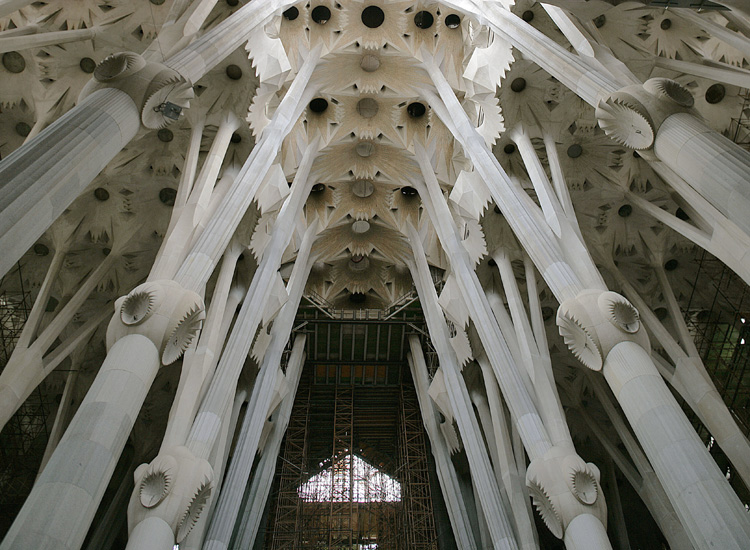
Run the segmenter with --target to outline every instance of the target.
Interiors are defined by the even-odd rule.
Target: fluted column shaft
[[[468,516],[466,508],[461,499],[461,490],[456,472],[450,457],[450,451],[440,431],[436,417],[436,411],[428,393],[429,387],[427,368],[422,351],[417,341],[417,354],[407,353],[407,359],[412,375],[423,421],[430,442],[430,446],[436,465],[436,469],[456,542],[459,548],[463,550],[477,550],[477,545],[471,527],[471,522]]]
[[[602,371],[629,421],[696,549],[720,548],[742,550],[750,539],[750,518],[726,479],[709,454],[662,379],[645,350],[634,342],[624,341],[615,345],[605,359]]]
[[[79,550],[148,391],[158,370],[159,354],[153,342],[142,335],[132,334],[120,339],[113,345],[94,382],[4,540],[0,546],[2,550],[26,548],[57,550],[62,549]],[[129,399],[113,402],[112,396],[127,395]]]
[[[659,159],[687,182],[712,205],[750,236],[750,153],[744,150],[700,121],[697,117],[687,113],[676,113],[666,118],[659,127],[654,140],[654,152]]]
[[[204,550],[226,550],[229,544],[256,453],[272,400],[282,355],[290,336],[296,314],[314,258],[309,255],[315,238],[314,229],[306,234],[297,257],[289,284],[289,298],[274,322],[272,330],[272,340],[267,350],[255,382],[232,460],[203,546]],[[299,362],[304,348],[304,338],[295,339],[295,351]],[[295,388],[299,380],[300,369],[295,380],[289,379]],[[258,506],[262,503],[253,503]],[[301,345],[302,349],[296,349]]]
[[[246,514],[243,518],[237,536],[239,543],[235,547],[242,548],[252,548],[258,531],[266,501],[270,492],[281,444],[290,418],[304,364],[305,356],[304,350],[306,337],[303,333],[295,336],[291,354],[287,365],[286,378],[289,385],[289,392],[284,398],[274,419],[272,431],[264,448],[261,459],[253,477],[248,496]]]
[[[140,113],[130,96],[121,90],[105,89],[92,94],[30,141],[0,162],[0,251],[0,274],[5,274],[14,264],[80,194],[116,154],[134,137],[140,126]]]
[[[414,254],[413,263],[410,267],[424,313],[431,339],[437,351],[445,380],[445,384],[464,445],[477,491],[477,496],[485,513],[491,540],[494,548],[518,549],[514,534],[511,521],[500,496],[500,492],[490,464],[484,443],[481,439],[479,425],[473,411],[467,388],[460,372],[455,355],[448,342],[449,335],[443,314],[438,305],[438,298],[431,279],[427,262],[417,231],[410,225],[409,236]],[[413,359],[422,353],[418,339],[411,335],[409,342]]]

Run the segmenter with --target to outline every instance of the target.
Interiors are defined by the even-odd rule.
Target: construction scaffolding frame
[[[48,438],[47,420],[53,408],[50,399],[37,387],[0,431],[0,538],[5,534],[29,493],[35,481]],[[17,289],[13,291],[6,290],[0,293],[0,372],[4,369],[13,352],[24,327],[32,306],[31,293],[25,289],[21,266],[19,263],[16,271],[10,273],[7,277],[18,277],[18,281],[12,281],[13,285],[7,285],[8,279],[3,280],[0,287],[12,286]]]

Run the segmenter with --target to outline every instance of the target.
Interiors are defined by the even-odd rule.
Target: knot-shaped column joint
[[[176,282],[169,280],[148,281],[133,289],[129,294],[118,299],[115,304],[115,313],[108,327],[107,334],[107,349],[109,350],[118,339],[130,334],[140,334],[152,341],[159,353],[162,365],[168,365],[179,359],[195,339],[201,328],[205,315],[205,308],[202,298],[195,292],[185,289]]]
[[[97,90],[108,88],[118,89],[128,94],[135,104],[141,115],[141,122],[146,129],[159,129],[165,127],[178,119],[183,109],[189,107],[189,101],[193,96],[192,84],[175,70],[159,63],[146,61],[141,55],[131,52],[118,52],[107,57],[94,69],[93,78],[84,87],[79,96],[79,101]]]

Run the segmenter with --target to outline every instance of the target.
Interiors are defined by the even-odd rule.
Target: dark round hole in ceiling
[[[159,191],[159,198],[162,203],[168,206],[174,206],[176,198],[177,191],[172,188],[164,188]]]
[[[429,29],[433,25],[434,21],[434,16],[429,12],[424,10],[417,13],[414,17],[414,22],[417,27],[421,29]]]
[[[677,218],[681,220],[686,221],[690,219],[689,215],[681,208],[678,207],[675,214]]]
[[[236,144],[241,142],[242,140],[242,136],[239,134],[235,132],[236,133],[233,133],[230,139],[231,143],[232,143]]]
[[[238,5],[239,1],[240,0],[226,0],[227,5],[231,7],[234,7]]]
[[[361,16],[362,23],[367,27],[372,29],[380,27],[383,24],[385,16],[383,11],[380,7],[376,6],[368,6],[362,11]]]
[[[96,62],[92,59],[88,57],[85,57],[80,60],[79,65],[80,69],[85,73],[89,74],[93,73],[96,67]]]
[[[520,78],[517,78],[512,81],[510,86],[512,91],[518,93],[524,90],[526,86],[526,80],[523,78],[518,77]]]
[[[164,4],[166,0],[150,0],[151,4],[156,5],[160,5]]]
[[[671,271],[675,270],[678,266],[679,264],[677,260],[675,259],[669,259],[664,265],[664,269],[667,271]]]
[[[28,123],[24,122],[18,122],[15,127],[15,130],[17,134],[23,137],[27,137],[31,131],[31,127]]]
[[[505,145],[503,149],[504,153],[509,155],[515,153],[516,149],[515,145],[511,143]]]
[[[96,199],[103,202],[108,200],[110,196],[109,192],[105,189],[100,187],[94,190],[94,195]]]
[[[328,107],[328,101],[323,98],[314,98],[309,105],[310,110],[315,113],[319,114],[325,112]]]
[[[420,118],[426,113],[426,109],[425,105],[419,102],[412,102],[407,107],[407,111],[410,117],[415,118]]]
[[[594,19],[593,21],[596,28],[600,28],[604,26],[606,22],[606,16],[603,14]]]
[[[21,54],[15,51],[11,51],[3,54],[2,59],[2,63],[6,70],[12,73],[20,73],[24,71],[26,67],[26,63],[25,60]]]
[[[722,101],[726,94],[726,89],[724,85],[718,83],[712,85],[706,90],[705,95],[705,99],[707,103],[712,104],[716,104]]]
[[[240,80],[242,76],[242,70],[238,65],[231,64],[226,67],[226,74],[230,79],[235,80]]]
[[[325,191],[325,185],[322,183],[317,183],[312,186],[311,191],[313,193],[319,193]]]
[[[623,218],[628,217],[632,214],[632,210],[633,210],[632,206],[629,204],[623,204],[618,210],[618,215]]]
[[[108,256],[111,252],[111,249],[106,247],[102,249],[102,252],[104,256]]]
[[[365,302],[367,297],[364,293],[353,293],[349,295],[349,300],[351,303],[360,304]]]
[[[663,320],[668,316],[668,312],[666,308],[662,307],[655,309],[654,312],[658,320],[662,321]]]
[[[527,10],[523,12],[522,17],[523,20],[528,23],[532,21],[534,18],[534,12],[530,10]]]
[[[290,21],[294,21],[299,15],[299,9],[293,6],[289,8],[283,12],[283,17],[288,20]]]
[[[167,128],[163,128],[158,131],[157,136],[159,140],[166,143],[166,142],[170,142],[173,140],[174,136],[172,131]]]
[[[405,186],[401,188],[401,192],[403,196],[411,197],[415,196],[418,194],[417,190],[413,187],[409,186]]]
[[[314,8],[311,13],[311,17],[315,23],[322,25],[326,24],[330,20],[331,16],[331,12],[329,8],[325,6],[321,5]]]
[[[672,23],[670,19],[666,18],[662,20],[660,24],[660,28],[663,30],[667,30],[671,28]]]
[[[496,204],[493,209],[494,213],[499,214],[500,214],[501,216],[502,212],[498,206]]]
[[[496,267],[496,261],[494,259],[490,258],[488,262],[488,266],[492,267]]]
[[[460,17],[456,14],[448,14],[445,19],[445,26],[450,29],[455,29],[459,27],[461,23]]]
[[[542,316],[544,321],[547,321],[552,318],[555,312],[553,308],[546,306],[545,306],[541,308],[541,310]]]
[[[45,245],[41,243],[36,243],[33,247],[33,251],[36,255],[41,256],[45,256],[49,254],[49,248]]]
[[[583,151],[582,146],[579,144],[572,144],[567,150],[567,154],[569,158],[577,158],[581,156]]]
[[[639,151],[633,151],[633,157],[637,159],[642,157],[640,155],[638,152]]]

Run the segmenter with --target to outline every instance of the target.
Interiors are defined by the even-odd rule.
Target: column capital
[[[581,363],[591,370],[600,371],[607,356],[614,346],[623,341],[633,341],[650,353],[650,345],[648,336],[642,327],[638,310],[623,296],[615,292],[590,289],[580,292],[575,298],[564,301],[558,309],[557,322],[560,334],[571,351]]]
[[[597,466],[592,463],[586,463],[574,450],[553,445],[544,455],[531,461],[526,476],[526,483],[535,506],[547,526],[556,537],[562,539],[568,526],[576,517],[586,514],[594,516],[606,527],[607,515],[607,508],[600,484],[600,472]]]
[[[656,135],[663,121],[673,114],[683,112],[695,115],[693,95],[688,89],[677,82],[667,78],[651,78],[642,85],[630,85],[611,93],[600,101],[596,109],[596,115],[600,126],[609,137],[620,144],[641,151],[649,150],[653,147]]]
[[[169,365],[178,359],[192,343],[199,333],[205,314],[203,299],[195,292],[185,289],[176,282],[169,280],[160,280],[143,283],[115,302],[115,313],[107,329],[107,349],[109,350],[116,341],[128,334],[140,334],[150,339],[160,352],[162,365]]]
[[[201,518],[201,514],[208,503],[213,489],[214,472],[208,461],[195,457],[189,449],[183,446],[176,446],[160,450],[159,454],[148,464],[142,464],[134,471],[135,487],[128,508],[128,529],[131,533],[136,525],[151,517],[157,517],[169,524],[175,534],[175,542],[179,544],[187,537],[192,529]]]
[[[109,55],[94,69],[93,78],[84,87],[79,96],[79,101],[99,89],[110,88],[118,89],[128,94],[134,102],[141,114],[141,124],[148,129],[157,129],[165,127],[178,119],[182,109],[189,107],[189,101],[193,96],[192,84],[177,71],[162,64],[145,60],[141,55],[131,52],[120,52]]]

